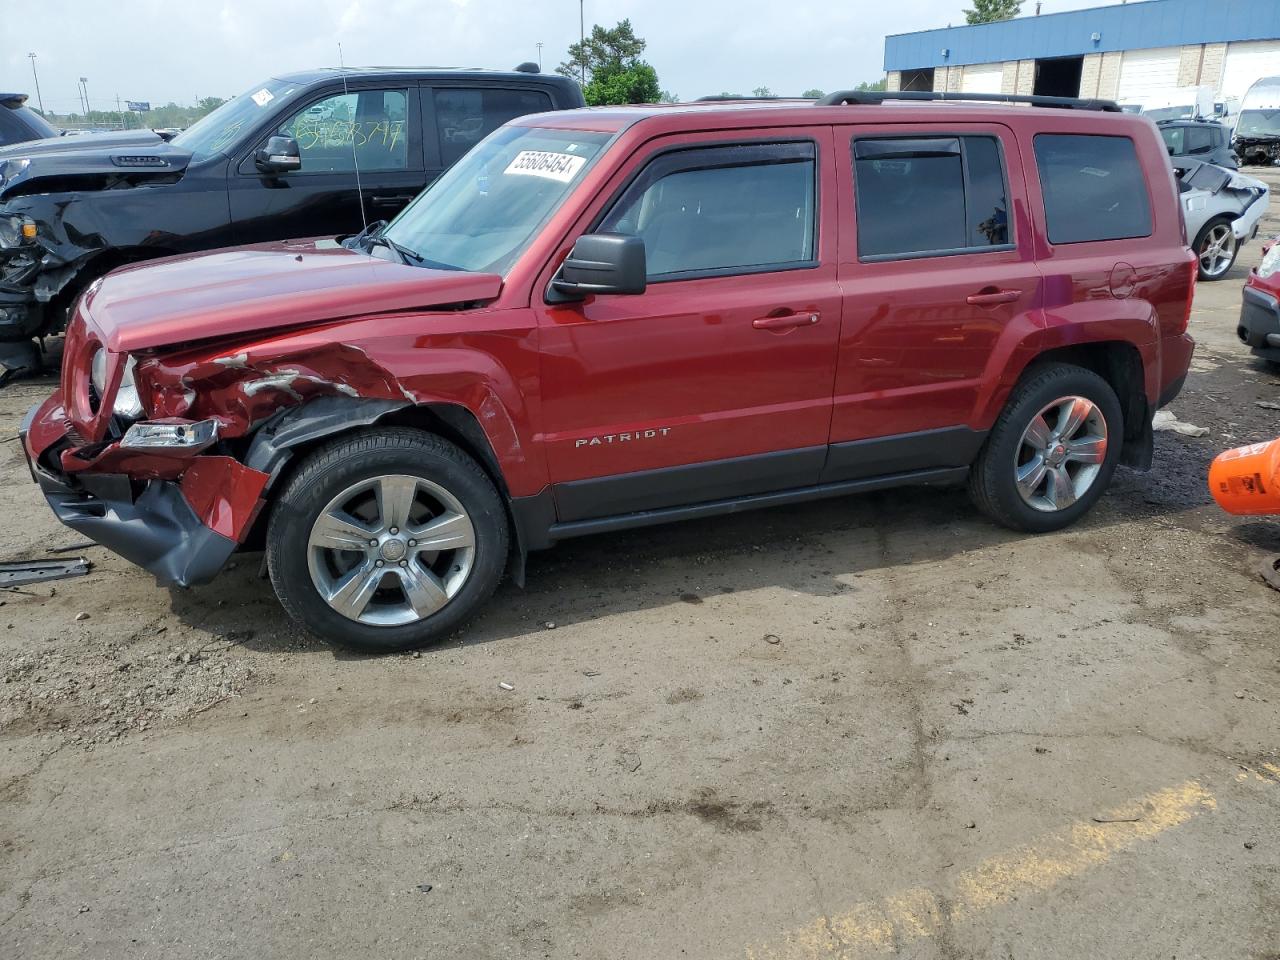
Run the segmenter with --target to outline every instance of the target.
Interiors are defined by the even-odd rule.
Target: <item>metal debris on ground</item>
[[[504,681],[498,684],[499,688],[505,691],[512,691],[515,689],[514,685],[508,682]]]
[[[35,583],[72,578],[89,574],[93,564],[85,558],[81,557],[73,560],[55,560],[8,562],[0,562],[0,588],[14,587]]]
[[[1209,429],[1178,420],[1172,411],[1165,409],[1156,411],[1151,425],[1155,431],[1172,431],[1188,437],[1202,437],[1209,433]]]
[[[1259,568],[1259,573],[1265,583],[1275,589],[1280,591],[1280,556],[1272,556],[1263,562]]]

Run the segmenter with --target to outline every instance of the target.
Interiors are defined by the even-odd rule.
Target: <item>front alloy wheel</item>
[[[1084,396],[1071,396],[1058,399],[1045,406],[1031,421],[1022,435],[1015,461],[1017,489],[1024,502],[1036,510],[1050,512],[1067,509],[1085,495],[1096,481],[1107,455],[1107,423],[1099,407]]]
[[[509,542],[508,515],[492,479],[473,457],[440,436],[405,427],[386,427],[344,435],[312,452],[292,475],[273,506],[267,534],[267,566],[276,592],[288,613],[318,636],[370,654],[416,648],[447,635],[471,617],[493,593],[506,565]]]
[[[424,478],[405,475],[385,475],[353,484],[334,497],[315,520],[308,541],[308,568],[315,588],[331,608],[348,619],[373,626],[399,626],[425,619],[443,608],[458,594],[470,573],[475,551],[475,532],[463,504],[440,485]]]

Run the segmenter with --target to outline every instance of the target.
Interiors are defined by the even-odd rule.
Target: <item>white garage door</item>
[[[1180,47],[1169,47],[1144,50],[1126,51],[1123,56],[1119,88],[1119,101],[1123,103],[1140,103],[1169,93],[1176,88],[1180,56]]]
[[[1223,77],[1219,95],[1222,98],[1242,98],[1252,84],[1261,77],[1280,76],[1280,41],[1257,41],[1230,44],[1227,49]]]
[[[966,93],[997,94],[1001,92],[1003,64],[991,64],[967,65],[963,69],[961,90]]]

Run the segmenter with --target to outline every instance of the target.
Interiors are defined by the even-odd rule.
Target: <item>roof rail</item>
[[[794,98],[775,95],[763,96],[743,96],[727,94],[701,96],[693,102],[741,102],[774,101],[801,99],[806,98]]]
[[[888,100],[919,101],[961,101],[1026,104],[1044,107],[1111,112],[1121,112],[1120,106],[1112,100],[1027,95],[913,91],[868,91],[848,90],[834,92],[816,101],[818,106],[845,105],[876,105]]]

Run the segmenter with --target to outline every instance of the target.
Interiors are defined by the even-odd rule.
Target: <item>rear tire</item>
[[[1120,455],[1124,432],[1122,409],[1113,388],[1098,374],[1074,365],[1054,364],[1032,369],[1013,392],[972,467],[967,481],[970,498],[982,512],[1005,527],[1037,534],[1068,527],[1092,508],[1109,484]]]
[[[1215,219],[1204,225],[1194,241],[1193,248],[1198,258],[1198,275],[1200,280],[1209,281],[1217,281],[1225,278],[1233,266],[1239,251],[1239,243],[1234,235],[1230,219]]]
[[[386,653],[416,648],[445,636],[465,622],[493,594],[505,568],[509,543],[507,514],[496,488],[484,470],[462,450],[438,436],[412,429],[388,428],[347,435],[313,452],[292,477],[274,506],[267,533],[267,565],[276,594],[291,617],[325,640],[364,653]]]

